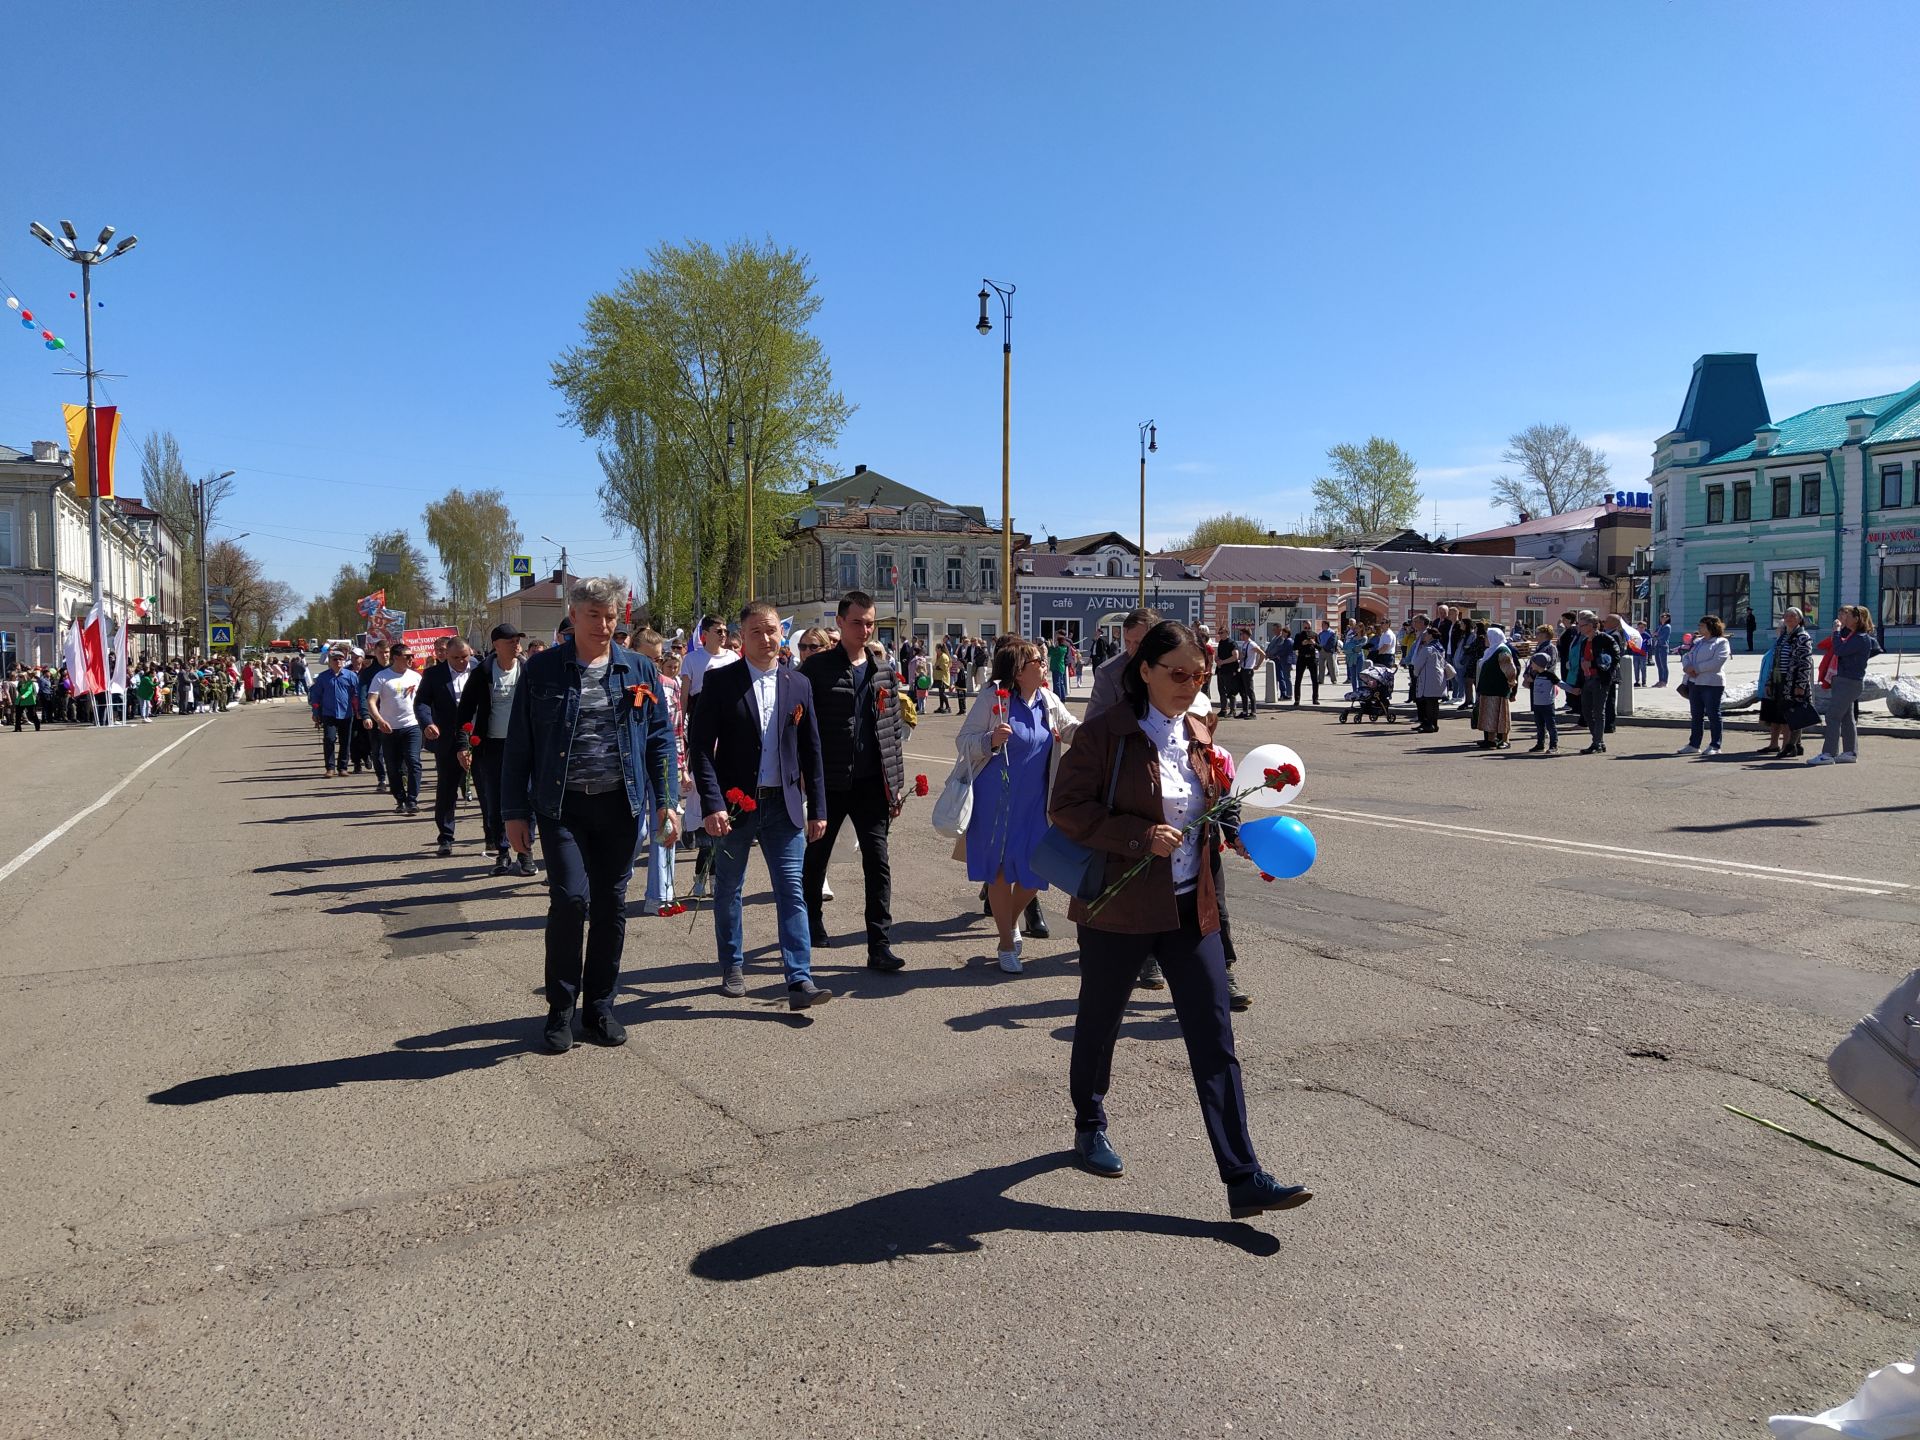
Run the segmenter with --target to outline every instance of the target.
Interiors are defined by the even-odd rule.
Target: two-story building
[[[1920,635],[1920,383],[1899,392],[1820,405],[1778,421],[1771,418],[1754,354],[1709,354],[1698,359],[1677,427],[1657,441],[1650,487],[1654,500],[1653,558],[1655,606],[1673,611],[1676,623],[1690,627],[1703,613],[1716,613],[1737,629],[1751,610],[1765,632],[1793,605],[1824,626],[1839,604],[1866,603],[1897,644]]]
[[[1122,616],[1140,603],[1142,564],[1138,545],[1115,531],[1064,539],[1050,538],[1046,545],[1016,554],[1017,633],[1040,641],[1061,633],[1085,650],[1103,627],[1117,640]],[[1205,583],[1179,555],[1148,555],[1145,560],[1145,601],[1165,618],[1191,625],[1201,622]]]
[[[811,488],[793,519],[786,549],[763,569],[756,591],[801,626],[833,622],[840,596],[848,590],[863,589],[875,597],[881,640],[894,646],[909,635],[923,641],[946,636],[971,635],[992,641],[1001,626],[1002,533],[979,506],[951,504],[859,464],[845,478]],[[1014,549],[1025,547],[1027,536],[1015,534]]]
[[[89,524],[90,504],[74,495],[70,457],[52,441],[35,441],[27,453],[0,445],[0,665],[59,663],[61,632],[66,622],[83,617],[91,607],[93,571]],[[151,532],[115,504],[102,504],[103,589],[108,610],[117,617],[137,616],[136,600],[162,596],[163,546],[149,538]],[[179,616],[161,616],[163,622],[178,623]],[[146,648],[156,653],[163,647],[155,642]]]

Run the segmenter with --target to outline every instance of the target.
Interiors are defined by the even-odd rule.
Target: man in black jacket
[[[1607,695],[1615,683],[1615,673],[1622,653],[1614,638],[1601,629],[1595,611],[1582,610],[1577,618],[1581,643],[1579,670],[1570,688],[1577,692],[1581,704],[1582,716],[1591,737],[1590,746],[1578,752],[1583,755],[1607,752],[1604,739]]]
[[[865,879],[868,968],[883,972],[898,971],[905,962],[891,950],[889,826],[900,813],[904,788],[904,764],[898,678],[879,646],[870,642],[876,628],[874,600],[858,589],[844,594],[837,608],[840,644],[812,656],[800,667],[813,692],[821,739],[821,757],[826,796],[826,831],[807,847],[802,877],[813,946],[830,945],[821,908],[828,861],[842,823],[851,819],[858,842]]]
[[[520,677],[519,646],[524,633],[511,623],[502,623],[491,630],[492,655],[478,666],[461,694],[457,720],[462,733],[471,725],[467,758],[481,810],[484,842],[495,857],[494,876],[537,874],[530,852],[515,857],[507,841],[502,810],[502,763],[514,692]]]
[[[464,638],[456,636],[447,640],[445,657],[422,673],[416,705],[423,726],[422,737],[434,757],[436,785],[433,811],[438,840],[437,853],[442,859],[453,855],[455,816],[468,758],[463,754],[468,748],[459,717],[462,695],[472,671],[472,651]]]

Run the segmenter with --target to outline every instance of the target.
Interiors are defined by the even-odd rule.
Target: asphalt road
[[[632,920],[620,1010],[633,1035],[625,1049],[538,1054],[542,885],[488,880],[469,809],[457,861],[433,859],[431,824],[395,818],[365,780],[325,781],[302,709],[289,704],[110,733],[0,734],[10,787],[0,826],[0,868],[156,754],[160,759],[0,882],[6,1156],[0,1187],[0,1436],[1758,1436],[1766,1413],[1836,1404],[1869,1368],[1914,1353],[1920,1236],[1914,1192],[1807,1152],[1721,1110],[1729,1102],[1802,1123],[1785,1086],[1827,1090],[1821,1060],[1850,1022],[1915,962],[1920,744],[1882,740],[1853,768],[1674,759],[1672,731],[1621,729],[1608,758],[1473,753],[1457,724],[1437,738],[1294,713],[1227,725],[1229,747],[1282,738],[1304,753],[1319,863],[1303,880],[1264,885],[1242,867],[1230,885],[1244,976],[1258,1003],[1236,1022],[1262,1161],[1316,1200],[1251,1226],[1228,1222],[1166,997],[1139,996],[1116,1065],[1112,1129],[1129,1174],[1104,1182],[1069,1169],[1065,1068],[1076,981],[1070,926],[1031,946],[1026,976],[1001,976],[965,882],[916,801],[894,835],[901,976],[860,969],[858,858],[844,839],[820,976],[844,997],[809,1018],[785,1012],[764,892],[750,910],[750,997],[719,996],[709,916]],[[955,721],[931,716],[913,736],[911,769],[943,779]],[[1822,1138],[1865,1146],[1806,1111]]]

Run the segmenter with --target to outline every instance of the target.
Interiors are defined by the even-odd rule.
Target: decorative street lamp
[[[1417,612],[1417,587],[1421,579],[1417,572],[1417,568],[1408,568],[1403,577],[1404,583],[1408,585],[1410,597],[1407,618],[1408,624]]]
[[[1010,494],[1011,304],[1017,286],[983,279],[983,289],[978,293],[979,313],[976,329],[983,338],[991,333],[993,327],[989,312],[989,300],[997,294],[1002,310],[1003,355],[1002,500],[1001,635],[1012,629],[1012,562]]]
[[[1146,583],[1147,561],[1146,532],[1146,457],[1151,452],[1157,452],[1157,428],[1152,420],[1139,424],[1140,443],[1139,546],[1139,604],[1143,609],[1146,604]]]

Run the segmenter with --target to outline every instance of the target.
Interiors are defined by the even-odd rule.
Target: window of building
[[[1802,516],[1819,516],[1822,508],[1822,495],[1821,476],[1816,473],[1801,475],[1800,480],[1801,495],[1800,512]]]
[[[1733,490],[1733,521],[1738,522],[1750,521],[1752,517],[1752,484],[1746,480],[1735,483]]]
[[[1725,497],[1725,488],[1719,484],[1706,487],[1706,524],[1723,524],[1726,520]]]
[[[1772,484],[1772,519],[1788,518],[1791,514],[1793,499],[1791,477],[1774,477]]]
[[[1798,607],[1810,626],[1818,618],[1820,593],[1820,579],[1818,570],[1800,569],[1775,571],[1771,576],[1772,622],[1775,626],[1781,623],[1788,608]]]
[[[991,651],[998,633],[997,624],[990,622],[983,622],[980,627],[980,637],[984,645]]]
[[[1920,563],[1882,567],[1879,623],[1883,626],[1913,626],[1920,623]]]
[[[1514,634],[1528,637],[1545,622],[1545,610],[1538,608],[1522,608],[1514,610]]]
[[[964,574],[964,558],[957,554],[947,556],[946,567],[946,587],[949,592],[958,592],[964,590],[965,585]]]
[[[1656,498],[1656,529],[1663,532],[1666,530],[1668,521],[1667,498],[1664,492]]]
[[[1254,604],[1231,604],[1229,608],[1229,627],[1234,637],[1238,638],[1238,631],[1241,626],[1253,627],[1258,620],[1258,607]]]
[[[12,567],[16,563],[14,553],[14,517],[11,509],[0,509],[0,567]]]
[[[982,592],[993,593],[998,591],[997,566],[995,557],[984,554],[979,557],[979,582]]]
[[[1730,628],[1740,623],[1749,607],[1749,577],[1745,573],[1712,575],[1705,576],[1705,592],[1704,613],[1720,616]]]
[[[874,559],[874,585],[878,590],[889,591],[897,587],[897,578],[894,573],[895,563],[893,553],[889,551],[876,551]]]
[[[843,549],[837,554],[837,569],[838,587],[842,592],[859,588],[859,556],[857,550]]]
[[[10,675],[15,666],[23,662],[18,650],[18,638],[13,631],[0,631],[0,674]]]
[[[929,557],[923,553],[911,556],[910,569],[910,584],[915,591],[924,592],[929,588]]]
[[[1903,486],[1904,472],[1901,464],[1883,465],[1881,472],[1881,507],[1900,507],[1903,502]]]

